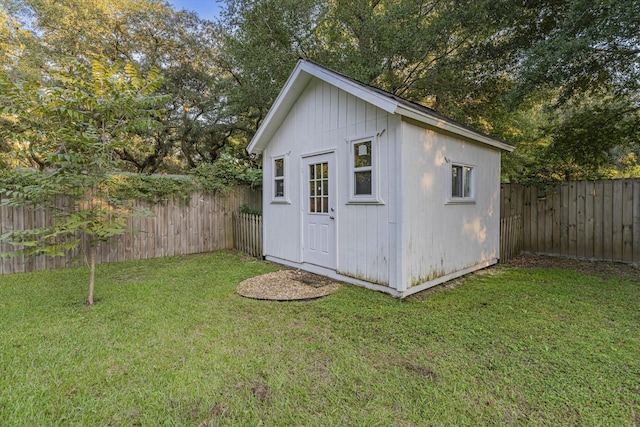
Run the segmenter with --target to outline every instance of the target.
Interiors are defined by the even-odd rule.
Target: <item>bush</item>
[[[262,211],[258,209],[254,208],[248,204],[244,203],[246,204],[241,205],[239,209],[241,213],[254,215],[258,216],[262,216]]]
[[[257,168],[248,160],[239,159],[229,154],[224,154],[213,163],[203,163],[190,171],[190,175],[197,180],[203,191],[209,191],[213,192],[225,190],[236,185],[247,185],[253,188],[259,188],[262,184],[262,170]]]

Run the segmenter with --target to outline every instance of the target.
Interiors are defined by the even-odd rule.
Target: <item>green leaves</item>
[[[3,113],[13,125],[0,128],[0,136],[29,148],[22,151],[45,170],[7,176],[10,182],[0,190],[4,204],[16,207],[30,205],[55,212],[53,223],[39,228],[13,231],[0,236],[0,242],[12,245],[15,250],[11,254],[60,256],[77,246],[83,236],[88,236],[91,242],[103,241],[126,231],[127,219],[132,213],[128,200],[118,199],[117,195],[109,191],[110,174],[120,168],[116,152],[121,147],[131,145],[135,132],[145,127],[157,126],[158,108],[166,99],[155,92],[162,85],[162,75],[154,68],[147,79],[136,65],[95,57],[88,68],[80,59],[69,58],[50,71],[44,71],[40,79],[14,82],[5,72],[0,70],[0,105],[4,105]]]

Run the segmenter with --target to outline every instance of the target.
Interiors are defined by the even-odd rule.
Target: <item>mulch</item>
[[[340,284],[326,277],[300,270],[282,270],[247,279],[238,284],[237,290],[238,294],[248,298],[264,300],[289,301],[317,299],[331,294],[339,288]]]

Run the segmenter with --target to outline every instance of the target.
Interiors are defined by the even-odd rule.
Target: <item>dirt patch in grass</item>
[[[410,362],[411,361],[404,361],[403,365],[407,371],[420,376],[435,380],[440,376],[434,371],[424,366]]]
[[[272,390],[269,386],[265,384],[260,381],[253,381],[249,383],[240,382],[236,384],[236,389],[248,389],[255,398],[262,402],[264,402],[270,398],[272,394]]]
[[[532,254],[522,254],[501,265],[522,268],[553,268],[574,270],[589,275],[597,275],[606,279],[614,277],[619,277],[640,278],[640,268],[627,264],[604,261],[597,261],[581,260],[570,258],[547,256]]]

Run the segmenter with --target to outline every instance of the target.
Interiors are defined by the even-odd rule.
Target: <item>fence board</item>
[[[604,188],[604,182],[601,180],[595,182],[594,187],[594,248],[593,259],[603,259],[604,255]]]
[[[553,229],[552,233],[553,237],[552,253],[560,253],[561,249],[561,208],[560,210],[561,202],[561,194],[559,186],[555,186],[550,189],[552,196],[552,207],[553,211],[552,215],[553,219]]]
[[[626,263],[633,262],[633,184],[633,180],[621,181],[622,187],[622,204],[621,208],[622,214],[622,261]]]
[[[532,191],[530,187],[523,187],[523,246],[528,248],[532,248],[531,229],[531,213],[532,209],[531,204],[531,191]]]
[[[584,250],[583,257],[590,259],[594,259],[594,193],[595,185],[593,181],[585,182],[585,204],[584,215],[585,219],[584,236],[584,243],[583,241]]]
[[[568,186],[568,220],[567,224],[568,238],[567,255],[572,256],[577,256],[577,196],[578,198],[576,183],[571,181]]]
[[[545,212],[546,200],[546,195],[542,189],[537,189],[536,194],[536,199],[535,201],[537,209],[536,215],[537,219],[537,224],[536,229],[537,233],[536,237],[538,250],[541,252],[546,252],[546,239],[545,241],[546,233],[544,232],[545,226],[546,216]]]
[[[579,258],[585,258],[586,248],[586,236],[585,232],[586,224],[585,210],[586,200],[586,182],[576,182],[576,256]]]
[[[544,211],[545,219],[544,223],[545,225],[544,230],[545,248],[545,252],[549,253],[553,253],[553,221],[553,193],[546,194],[544,205]]]
[[[633,262],[636,264],[640,264],[640,179],[634,180],[633,199],[633,224],[632,241],[634,245],[633,250]]]
[[[613,247],[612,252],[612,259],[615,261],[622,261],[623,244],[622,233],[623,195],[622,180],[615,180],[613,183],[612,230],[612,243]]]
[[[568,247],[569,245],[569,233],[568,229],[569,225],[569,187],[565,184],[561,184],[560,189],[561,198],[560,209],[560,254],[564,255],[568,255],[569,251]]]

